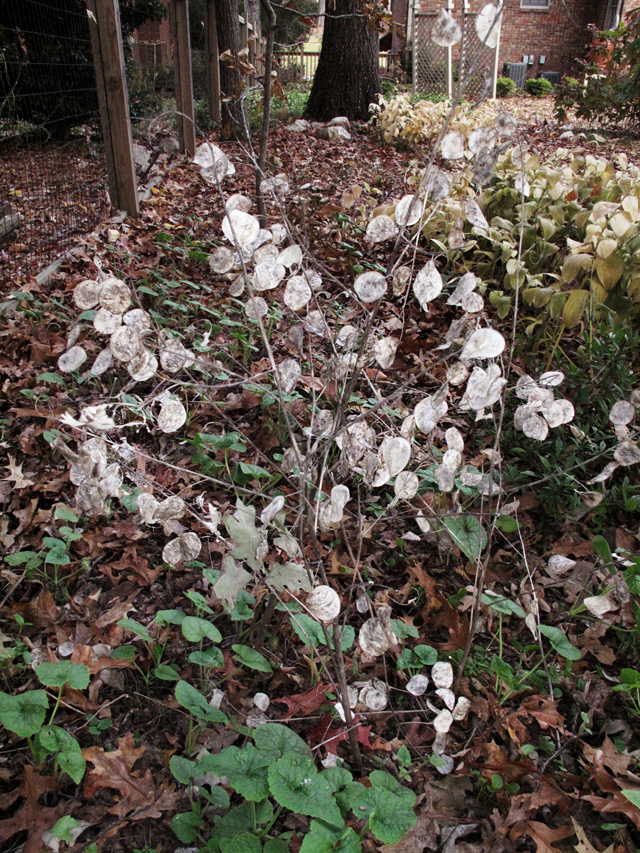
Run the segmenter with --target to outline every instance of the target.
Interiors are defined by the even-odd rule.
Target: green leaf
[[[64,841],[71,846],[75,843],[76,836],[72,834],[72,830],[77,829],[80,825],[79,821],[69,815],[65,815],[56,822],[50,831],[52,835]]]
[[[561,655],[569,660],[576,661],[581,658],[581,652],[574,646],[570,642],[563,631],[558,628],[540,624],[539,629],[540,633],[548,638],[553,648]]]
[[[186,616],[183,620],[180,627],[183,635],[186,640],[190,642],[200,642],[205,639],[209,639],[217,644],[222,640],[222,636],[219,630],[209,621],[200,617]]]
[[[268,797],[269,793],[266,768],[269,763],[269,755],[262,752],[249,742],[241,749],[234,746],[225,747],[219,754],[204,757],[199,764],[205,772],[211,772],[220,777],[224,776],[228,777],[230,786],[248,801],[259,802]]]
[[[185,785],[191,784],[193,780],[200,777],[196,762],[175,754],[170,757],[170,769],[174,777],[180,784]]]
[[[419,632],[417,628],[399,619],[391,619],[391,627],[394,634],[400,639],[404,639],[408,637],[419,638]]]
[[[55,372],[46,372],[41,374],[37,378],[37,382],[45,382],[60,385],[65,385],[66,381],[61,375]]]
[[[254,730],[254,744],[262,751],[269,754],[269,763],[273,763],[280,758],[293,753],[307,757],[311,757],[311,751],[303,739],[286,726],[276,723],[269,723],[260,726]]]
[[[416,645],[413,650],[414,655],[418,658],[421,663],[426,666],[432,666],[437,662],[438,654],[436,649],[427,645]]]
[[[324,643],[324,636],[321,624],[310,616],[303,613],[298,613],[290,617],[291,624],[294,631],[302,642],[307,645],[317,648],[322,643]]]
[[[628,668],[623,668],[620,672],[620,676],[622,684],[629,685],[635,685],[640,684],[640,672],[634,669]]]
[[[22,551],[17,553],[8,555],[3,560],[9,565],[14,566],[21,565],[35,559],[39,564],[41,563],[36,552],[30,551]]]
[[[289,853],[290,849],[286,841],[280,838],[268,839],[264,847],[264,853]]]
[[[260,839],[252,833],[248,832],[244,832],[232,838],[222,838],[219,843],[220,853],[261,853],[262,849],[262,845]]]
[[[175,689],[175,697],[179,704],[184,707],[200,720],[213,723],[224,723],[228,722],[228,718],[223,712],[209,704],[204,696],[194,687],[186,681],[179,681]]]
[[[83,664],[74,664],[69,661],[59,661],[61,662],[51,663],[44,662],[39,664],[36,669],[37,676],[44,685],[50,687],[63,687],[65,683],[69,684],[70,688],[78,690],[83,690],[88,686],[90,679],[90,674],[88,668]]]
[[[54,514],[56,519],[59,519],[73,523],[77,523],[79,519],[71,510],[64,506],[58,506],[56,509]]]
[[[79,784],[85,774],[86,762],[82,756],[80,744],[67,732],[59,726],[49,725],[43,727],[37,735],[37,739],[41,747],[50,753],[57,753],[56,761],[62,771],[67,773],[75,783]]]
[[[506,515],[500,515],[496,520],[496,525],[502,532],[509,533],[517,531],[518,527],[517,519],[512,516]]]
[[[605,563],[612,563],[612,554],[607,540],[601,535],[596,535],[592,541],[592,545],[595,552]]]
[[[330,783],[333,793],[353,781],[352,773],[343,767],[329,767],[320,772],[320,775]]]
[[[512,667],[505,661],[497,655],[494,655],[490,663],[491,671],[493,672],[510,686],[513,684],[514,672]]]
[[[636,808],[640,809],[640,790],[621,789],[621,792],[626,799],[633,804]]]
[[[181,842],[188,843],[196,842],[198,839],[198,829],[204,826],[204,821],[199,815],[192,811],[177,814],[171,821],[171,829]]]
[[[410,789],[404,786],[390,773],[383,771],[375,770],[370,773],[369,779],[373,786],[377,788],[382,788],[389,791],[394,794],[411,808],[413,807],[416,797],[415,793]]]
[[[167,681],[177,681],[181,679],[176,665],[166,665],[160,664],[155,668],[154,673],[155,677]]]
[[[630,594],[635,595],[640,595],[640,566],[631,566],[624,571],[624,579]]]
[[[267,799],[253,806],[248,802],[243,802],[233,808],[225,815],[218,815],[214,816],[215,826],[210,835],[211,839],[218,843],[224,838],[232,838],[245,831],[251,831],[253,826],[252,810],[255,809],[255,823],[259,826],[268,823],[273,817],[273,807],[270,800]]]
[[[405,648],[398,657],[397,662],[397,670],[402,670],[421,665],[419,661],[411,649]]]
[[[126,618],[119,621],[117,624],[124,629],[129,631],[142,640],[149,643],[153,643],[153,638],[146,627],[135,620]]]
[[[194,590],[190,590],[184,593],[185,597],[189,599],[198,609],[210,614],[214,613],[213,609],[208,605],[204,596],[200,593]]]
[[[45,719],[49,702],[48,696],[44,690],[32,690],[21,694],[15,695],[0,693],[0,722],[10,731],[22,738],[30,737],[40,731]]]
[[[333,796],[330,784],[319,775],[311,757],[293,753],[285,755],[269,767],[268,772],[269,786],[271,793],[278,803],[296,813],[324,819],[329,823],[336,826],[344,826],[344,821]]]
[[[272,667],[268,660],[260,653],[248,646],[240,644],[234,644],[232,648],[238,661],[243,665],[261,672],[272,672]]]
[[[487,543],[487,534],[478,518],[472,515],[446,516],[445,525],[450,535],[456,544],[469,560],[474,562],[478,560]]]
[[[370,829],[377,839],[386,844],[390,844],[399,841],[402,835],[417,821],[408,797],[404,796],[397,796],[394,792],[382,787],[365,788],[360,784],[358,792],[354,788],[350,798],[350,806],[358,819],[364,818],[368,819]],[[415,803],[415,794],[412,799]]]
[[[334,853],[338,851],[342,853],[361,853],[361,840],[352,828],[338,829],[318,820],[311,820],[310,831],[305,835],[299,853]]]
[[[214,646],[206,650],[202,651],[195,651],[191,653],[188,658],[189,662],[208,668],[222,668],[224,665],[224,659],[222,651],[218,647]]]
[[[183,611],[176,609],[168,609],[166,610],[161,610],[156,613],[154,621],[157,625],[161,626],[169,624],[174,624],[181,625],[187,615]]]
[[[482,602],[497,611],[507,615],[516,615],[523,619],[526,619],[526,613],[522,607],[516,603],[506,598],[491,590],[486,590],[481,597]]]

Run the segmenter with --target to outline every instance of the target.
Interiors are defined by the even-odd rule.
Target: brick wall
[[[171,40],[169,19],[168,15],[160,21],[145,21],[133,34],[134,41],[133,56],[144,65],[156,66],[168,61],[171,55]],[[168,7],[168,0],[163,0],[164,5]]]
[[[548,8],[521,8],[521,0],[504,0],[504,7],[499,56],[499,68],[501,73],[504,62],[523,62],[523,55],[534,56],[533,64],[528,65],[527,77],[536,77],[540,71],[557,71],[563,74],[575,73],[579,68],[577,60],[585,58],[591,39],[589,23],[601,28],[604,24],[608,0],[550,0]],[[443,4],[437,0],[419,0],[421,11],[426,12],[438,11]],[[477,12],[486,4],[487,0],[470,0],[471,11]],[[625,0],[625,11],[640,4],[640,0]],[[459,17],[464,0],[456,0],[454,15]],[[541,55],[545,57],[544,65],[540,63]]]

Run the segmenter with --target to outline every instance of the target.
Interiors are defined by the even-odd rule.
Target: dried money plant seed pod
[[[80,346],[73,346],[73,347],[61,355],[58,360],[57,365],[59,370],[64,373],[72,372],[80,368],[87,358],[86,351]]]
[[[102,285],[99,296],[99,300],[101,307],[113,314],[123,314],[127,309],[131,302],[131,293],[129,288],[126,283],[114,277],[107,279]]]
[[[81,311],[93,309],[99,302],[100,291],[102,287],[102,283],[94,280],[86,279],[77,284],[73,292],[73,298],[76,305]]]
[[[293,311],[299,311],[307,305],[311,298],[312,294],[312,290],[304,276],[298,275],[289,278],[286,285],[283,298],[285,305]]]
[[[306,604],[309,611],[314,618],[320,622],[329,623],[333,621],[340,613],[340,599],[337,593],[330,587],[326,585],[321,585],[317,587],[308,595]]]
[[[162,406],[157,419],[158,428],[164,433],[171,433],[175,432],[183,426],[186,421],[187,415],[186,411],[182,403],[176,399],[164,398],[162,402]]]
[[[119,362],[128,363],[134,358],[141,348],[142,344],[140,336],[136,330],[132,327],[123,325],[112,334],[110,340],[110,348],[114,358]]]
[[[374,303],[383,297],[386,293],[387,289],[387,285],[385,277],[381,274],[373,271],[360,274],[354,282],[354,290],[361,300],[365,303]]]
[[[99,334],[111,335],[122,325],[122,315],[113,313],[104,308],[100,308],[96,313],[93,323],[95,329]]]

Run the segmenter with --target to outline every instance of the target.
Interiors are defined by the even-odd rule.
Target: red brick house
[[[133,55],[141,64],[155,68],[167,62],[171,57],[171,39],[168,13],[161,21],[147,21],[133,32]],[[168,0],[163,0],[164,5],[168,7]]]
[[[503,15],[499,49],[498,68],[500,74],[505,63],[527,63],[527,77],[536,77],[542,72],[557,72],[561,75],[575,73],[579,67],[576,61],[585,58],[592,38],[589,25],[602,29],[614,28],[626,13],[640,6],[640,0],[503,0]],[[436,0],[415,0],[417,11],[427,13],[438,11],[446,3]],[[488,0],[455,0],[455,8],[458,12],[464,7],[474,13],[479,12]]]

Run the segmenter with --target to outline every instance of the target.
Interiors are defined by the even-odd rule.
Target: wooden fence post
[[[170,5],[171,33],[174,45],[174,68],[177,112],[183,114],[178,116],[178,133],[181,152],[193,155],[196,148],[191,63],[191,54],[189,24],[188,0],[171,0]]]
[[[206,51],[207,85],[210,118],[212,122],[221,122],[220,77],[218,40],[217,33],[217,24],[215,10],[215,0],[206,0],[205,11],[205,29]]]
[[[90,27],[90,34],[95,71],[97,91],[105,149],[109,191],[111,202],[117,209],[125,210],[129,216],[137,217],[139,212],[128,98],[118,0],[86,0]]]

